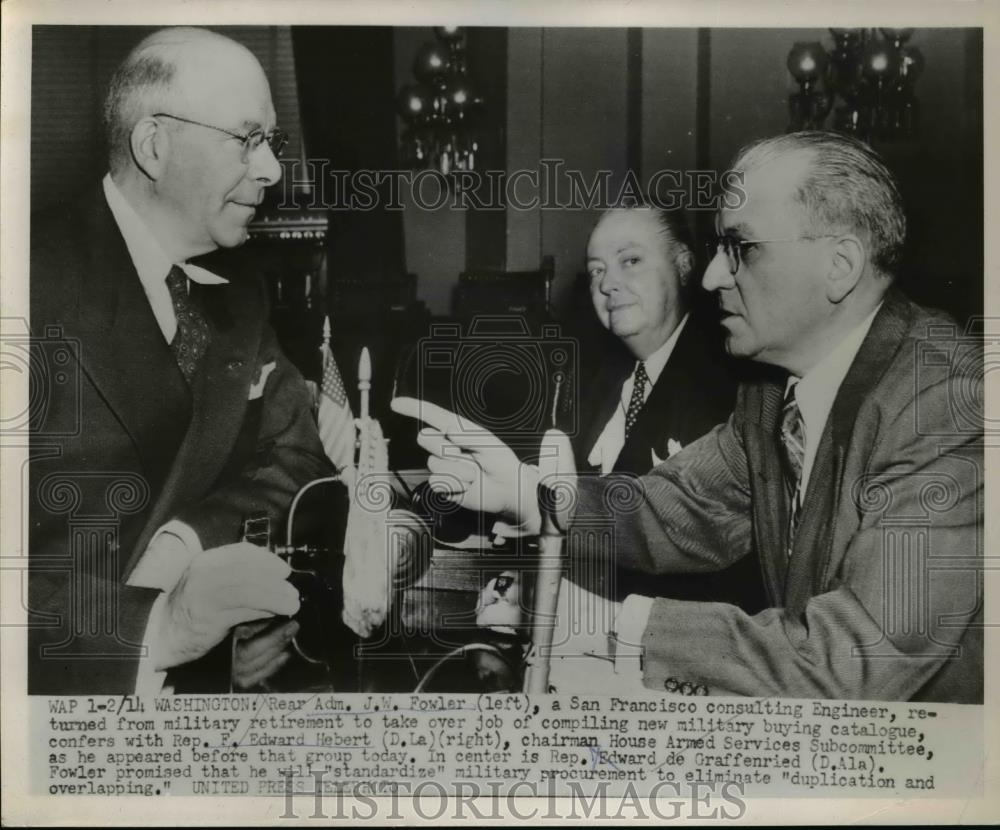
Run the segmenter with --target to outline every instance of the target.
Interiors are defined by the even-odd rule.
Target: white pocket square
[[[667,448],[668,454],[667,458],[673,457],[676,454],[681,451],[683,447],[680,442],[673,439],[668,439]],[[666,459],[660,458],[657,454],[654,447],[651,451],[652,465],[657,466],[663,463]]]
[[[264,387],[269,376],[276,368],[276,361],[272,361],[262,366],[258,381],[252,384],[249,391],[248,400],[254,400],[263,396]]]

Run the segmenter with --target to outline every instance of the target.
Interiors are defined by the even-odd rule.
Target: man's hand
[[[429,453],[430,486],[454,503],[471,510],[499,514],[512,524],[521,526],[527,533],[538,533],[541,524],[537,501],[538,469],[520,461],[512,450],[488,430],[437,405],[416,399],[403,397],[392,400],[391,405],[394,412],[421,420],[428,424],[418,435],[418,444]]]
[[[286,580],[291,568],[281,558],[258,546],[243,542],[208,550],[195,557],[170,593],[152,646],[154,666],[159,671],[197,659],[223,640],[231,628],[239,624],[277,615],[294,616],[299,610],[298,591]]]
[[[234,633],[235,640],[232,671],[232,682],[234,691],[243,691],[251,689],[277,672],[291,656],[289,645],[299,629],[299,625],[294,619],[278,623],[273,620],[261,620],[239,626]]]

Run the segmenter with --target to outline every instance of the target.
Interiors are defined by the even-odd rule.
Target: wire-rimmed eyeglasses
[[[807,235],[791,238],[743,240],[727,234],[716,235],[706,244],[710,258],[714,258],[721,247],[727,258],[730,274],[734,277],[740,269],[743,255],[742,250],[753,245],[764,244],[789,243],[803,241],[809,241],[834,237],[830,234],[822,235]]]
[[[162,112],[153,114],[154,118],[166,117],[180,122],[214,130],[227,135],[242,142],[242,161],[246,164],[251,153],[257,150],[262,143],[266,142],[275,158],[279,158],[288,141],[288,136],[281,129],[275,128],[266,134],[260,126],[243,135],[220,127],[167,113]]]

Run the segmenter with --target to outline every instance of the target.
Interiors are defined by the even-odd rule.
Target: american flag
[[[339,471],[354,464],[355,436],[354,417],[347,399],[346,390],[327,338],[321,347],[322,357],[322,378],[319,393],[317,420],[319,434],[326,453]]]

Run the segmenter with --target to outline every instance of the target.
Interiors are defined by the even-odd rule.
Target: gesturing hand
[[[529,533],[537,533],[540,526],[537,498],[538,469],[520,461],[512,450],[497,437],[481,426],[434,404],[413,398],[402,397],[393,400],[391,406],[394,412],[421,420],[428,424],[418,435],[418,444],[429,453],[430,486],[454,503],[471,510],[499,514],[513,524],[520,525]]]
[[[194,558],[169,595],[154,643],[153,662],[159,671],[197,659],[223,640],[231,628],[241,623],[277,615],[294,616],[299,608],[298,592],[286,579],[290,571],[289,565],[266,549],[244,542],[207,550]]]

